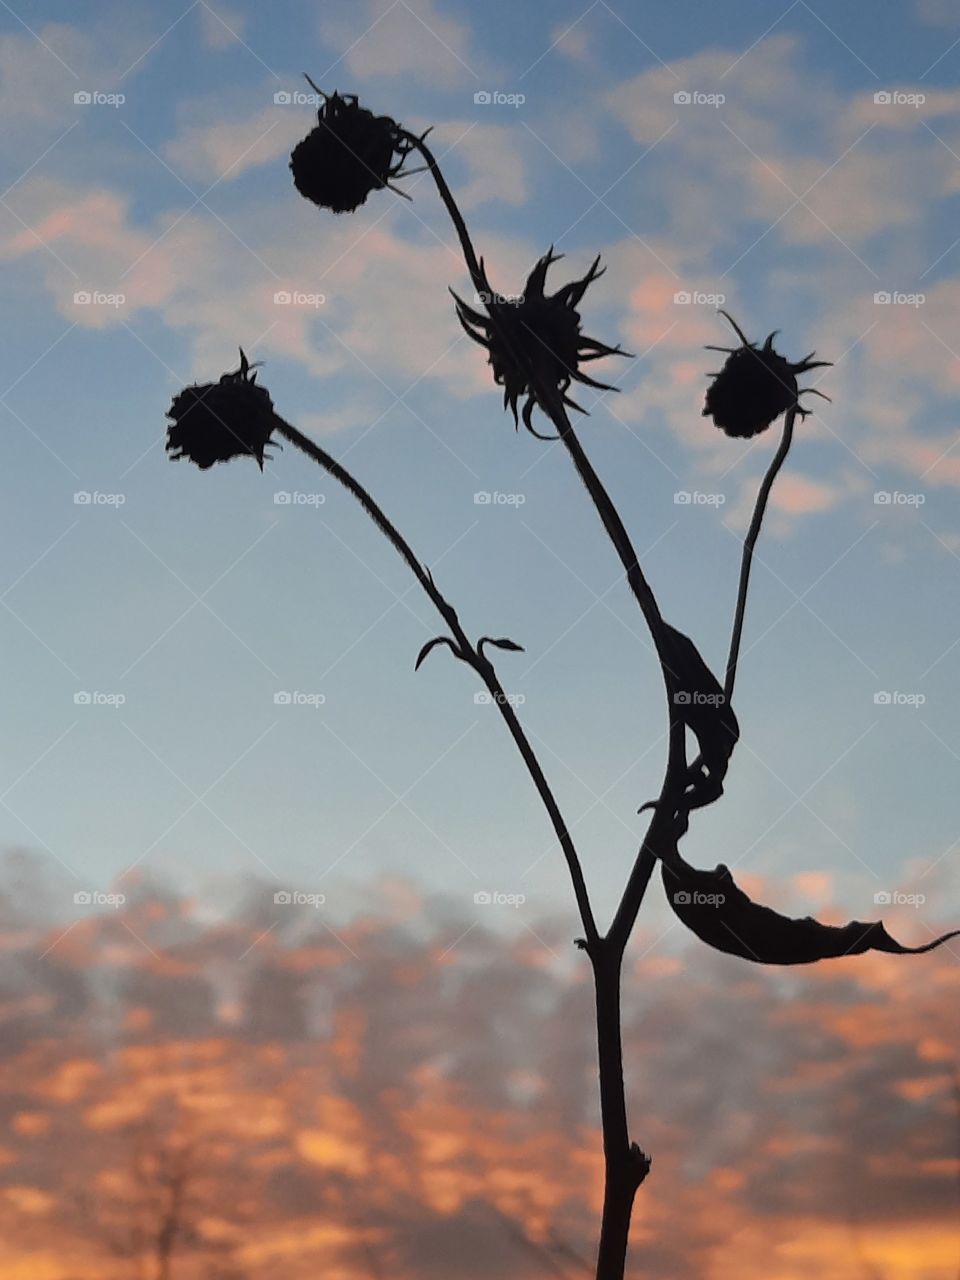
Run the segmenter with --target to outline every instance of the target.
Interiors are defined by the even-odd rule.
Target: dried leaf
[[[488,644],[503,650],[518,652],[524,652],[523,646],[507,638],[499,638],[483,637],[478,644],[478,649],[482,649],[483,646]]]
[[[912,948],[898,943],[886,930],[882,922],[851,922],[844,926],[828,926],[810,917],[799,919],[784,916],[765,906],[753,902],[734,880],[729,870],[722,864],[712,871],[697,870],[678,856],[662,863],[662,879],[670,906],[682,923],[712,948],[759,963],[774,965],[804,964],[841,956],[861,954],[872,950],[893,954],[917,954],[928,952],[960,934],[958,929],[929,942]]]
[[[448,645],[453,653],[457,656],[457,651],[449,637],[443,636],[437,636],[424,644],[419,653],[415,665],[415,671],[418,671],[423,662],[432,650],[439,645],[444,644]]]
[[[696,736],[706,761],[728,759],[739,736],[739,726],[735,715],[725,696],[722,686],[707,665],[690,637],[665,623],[666,643],[665,663],[674,687],[674,702],[684,721]]]

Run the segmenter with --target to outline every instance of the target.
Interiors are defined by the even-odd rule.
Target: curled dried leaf
[[[721,864],[709,872],[692,867],[677,854],[661,864],[662,881],[672,910],[684,925],[712,948],[761,964],[778,965],[809,964],[825,959],[876,951],[892,954],[920,954],[934,949],[960,934],[958,929],[920,946],[908,947],[896,941],[880,922],[851,922],[843,926],[826,925],[811,917],[791,918],[753,901],[736,883],[727,867]]]

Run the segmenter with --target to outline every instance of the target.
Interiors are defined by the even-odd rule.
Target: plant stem
[[[596,1274],[597,1280],[624,1280],[631,1217],[637,1190],[649,1171],[650,1162],[637,1146],[630,1143],[623,1079],[621,1012],[621,989],[622,953],[609,946],[605,940],[593,960],[605,1174],[603,1204]]]
[[[623,1075],[620,982],[623,954],[658,857],[659,844],[652,839],[670,826],[659,814],[672,814],[684,789],[686,772],[685,727],[673,708],[673,674],[669,669],[664,620],[618,511],[576,436],[557,389],[533,383],[536,397],[552,419],[624,568],[630,586],[650,630],[664,677],[670,729],[668,760],[660,798],[608,935],[587,944],[595,979],[600,1100],[605,1167],[604,1201],[596,1274],[597,1280],[624,1280],[632,1208],[637,1191],[649,1169],[649,1161],[629,1138]],[[464,220],[436,160],[421,139],[406,135],[424,158],[459,237],[468,269],[478,294],[489,288]],[[487,309],[494,326],[498,321],[495,307]]]
[[[568,867],[585,934],[588,949],[598,942],[599,936],[576,848],[558,805],[531,745],[489,659],[467,637],[455,611],[436,586],[430,573],[420,562],[405,539],[368,492],[346,468],[318,445],[290,424],[275,415],[275,430],[320,465],[355,498],[406,563],[452,633],[454,654],[473,668],[483,681],[500,712],[522,757],[552,824]]]
[[[674,674],[670,668],[664,622],[653,592],[646,579],[628,533],[610,496],[582,447],[556,391],[538,388],[538,392],[568,452],[624,568],[628,582],[651,632],[660,662],[666,692],[670,735],[667,766],[659,800],[645,838],[638,853],[622,899],[607,937],[609,944],[622,954],[633,928],[654,867],[660,843],[659,836],[669,831],[671,824],[656,821],[658,814],[672,814],[684,787],[686,770],[685,727],[673,706]]]
[[[434,155],[422,138],[404,131],[402,135],[411,146],[419,151],[433,178],[439,194],[456,230],[467,267],[475,288],[479,292],[484,292],[487,286],[482,267],[477,257],[466,223]]]
[[[650,630],[662,669],[667,697],[670,732],[668,763],[660,800],[668,805],[670,797],[682,795],[685,773],[685,729],[681,720],[673,714],[672,675],[668,667],[663,618],[653,592],[646,579],[626,529],[613,502],[578,440],[557,389],[535,384],[537,399],[546,409],[571,457],[625,570],[629,584]],[[435,182],[438,192],[456,230],[467,267],[477,292],[486,291],[488,284],[464,219],[434,155],[421,137],[404,132],[405,140],[421,154]],[[623,946],[628,939],[653,869],[652,854],[646,841],[639,852],[628,885],[628,895],[617,914]],[[492,323],[497,324],[496,308],[487,309]]]
[[[769,466],[759,489],[751,522],[743,544],[743,549],[737,601],[725,677],[724,690],[728,706],[732,697],[737,671],[750,575],[754,551],[761,529],[770,493],[775,480],[790,450],[798,407],[794,406],[786,414],[780,444]]]
[[[622,564],[632,592],[647,623],[660,661],[668,705],[669,751],[661,793],[609,931],[588,947],[595,979],[601,1116],[605,1162],[604,1201],[596,1280],[623,1280],[632,1210],[636,1193],[649,1168],[649,1162],[629,1140],[623,1076],[620,986],[623,956],[657,861],[676,849],[677,830],[672,820],[687,785],[686,727],[674,708],[675,674],[671,669],[665,622],[619,513],[575,434],[558,388],[542,385],[531,369],[531,383],[536,399],[550,418],[566,448]],[[763,481],[744,546],[736,610],[724,686],[728,706],[735,681],[753,555],[772,485],[789,451],[797,408],[787,413],[781,445]],[[456,230],[471,278],[478,293],[488,288],[482,263],[478,260],[465,221],[435,159],[422,140],[406,135],[424,158]],[[498,329],[496,308],[487,307],[491,324]]]
[[[743,547],[737,599],[724,681],[724,694],[727,705],[731,705],[739,658],[753,555],[760,533],[770,493],[774,482],[790,450],[796,417],[800,409],[796,405],[786,413],[781,441],[759,488],[749,528],[743,543]],[[696,769],[703,759],[699,755],[691,768]],[[734,326],[742,337],[740,329]]]

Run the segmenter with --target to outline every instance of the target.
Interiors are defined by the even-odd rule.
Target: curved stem
[[[588,458],[556,393],[544,389],[549,415],[570,455],[623,566],[629,584],[651,632],[660,662],[667,698],[669,725],[668,758],[660,796],[646,836],[638,852],[623,896],[607,936],[612,946],[622,954],[630,937],[664,838],[669,839],[671,824],[657,821],[657,814],[671,815],[684,789],[686,773],[686,731],[682,719],[676,714],[673,700],[674,674],[670,668],[663,618],[653,592],[647,581],[628,533],[610,496]]]
[[[322,467],[356,499],[403,559],[453,634],[459,656],[475,670],[486,686],[516,744],[550,819],[568,866],[588,946],[595,944],[599,937],[578,855],[571,836],[555,798],[529,741],[491,663],[471,642],[464,631],[455,611],[442,594],[405,539],[368,492],[345,467],[313,441],[290,424],[275,415],[275,430]]]
[[[434,180],[439,194],[456,229],[467,266],[476,290],[481,293],[488,287],[473,245],[466,223],[434,155],[423,139],[403,130],[402,135],[409,145],[420,152]]]
[[[671,690],[670,673],[667,668],[663,620],[655,596],[646,579],[626,529],[613,502],[578,440],[556,388],[546,387],[536,382],[535,389],[537,399],[546,409],[568,451],[622,563],[632,590],[648,625],[661,663],[669,705]],[[419,151],[434,179],[439,194],[457,231],[467,267],[477,291],[485,291],[487,284],[463,216],[435,157],[422,138],[405,131],[402,135],[412,148]],[[678,763],[683,741],[683,725],[675,728],[671,717],[671,753]],[[491,322],[496,323],[496,311],[490,310]]]
[[[758,540],[772,486],[790,450],[796,417],[800,407],[795,406],[786,414],[781,441],[759,488],[749,528],[744,540],[736,606],[724,682],[724,694],[727,705],[731,704],[738,665],[752,563],[755,547]],[[695,770],[702,764],[702,756],[698,755],[691,768]]]
[[[544,405],[572,457],[577,470],[619,555],[634,593],[647,621],[659,653],[663,627],[663,621],[654,595],[644,576],[626,530],[613,503],[578,440],[556,389],[537,385],[535,389],[539,402]],[[422,139],[404,130],[403,136],[410,146],[420,152],[433,177],[439,193],[457,232],[469,273],[478,290],[486,289],[487,284],[464,219],[434,155]],[[490,318],[496,323],[495,313]]]
[[[626,528],[606,488],[593,467],[574,430],[568,414],[555,393],[549,396],[550,416],[567,450],[624,568],[628,582],[647,623],[658,652],[662,650],[663,618],[653,592],[644,574]]]
[[[645,577],[627,531],[610,496],[581,445],[557,390],[537,383],[534,388],[538,401],[544,406],[567,450],[624,568],[630,586],[650,630],[661,665],[667,699],[670,730],[668,761],[656,812],[672,812],[672,801],[683,793],[686,769],[685,726],[675,714],[672,699],[672,674],[669,669],[663,619],[653,592]],[[652,821],[648,834],[639,851],[609,937],[613,945],[622,951],[632,930],[656,861],[655,849],[660,845],[649,838],[655,829]],[[404,136],[411,146],[419,151],[433,176],[437,189],[457,232],[468,269],[478,292],[488,287],[464,219],[435,157],[422,139],[405,131]],[[491,322],[496,323],[496,310],[490,309]]]
[[[724,690],[728,706],[731,701],[736,677],[750,576],[754,551],[761,529],[770,493],[775,480],[790,450],[798,407],[794,406],[787,413],[779,446],[769,466],[759,489],[751,522],[744,541],[736,607],[725,677]]]

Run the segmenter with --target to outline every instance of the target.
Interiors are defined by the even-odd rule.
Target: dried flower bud
[[[796,376],[813,368],[828,366],[830,362],[813,360],[813,353],[793,364],[774,349],[773,342],[776,332],[770,334],[761,348],[750,342],[726,312],[721,312],[742,340],[739,348],[708,348],[728,352],[728,357],[719,373],[711,375],[714,379],[707,391],[703,415],[712,417],[716,426],[732,437],[749,438],[767,429],[777,417],[798,405],[801,393]],[[798,407],[799,415],[805,416],[806,411]]]
[[[615,389],[589,377],[579,366],[589,361],[611,355],[628,355],[617,346],[610,346],[581,335],[581,319],[577,307],[589,285],[603,273],[596,258],[585,277],[566,285],[551,296],[545,294],[544,288],[547,269],[563,255],[554,255],[552,249],[536,263],[528,278],[523,294],[518,297],[501,297],[490,288],[481,261],[484,289],[478,296],[488,312],[483,315],[454,294],[458,317],[468,335],[487,350],[496,383],[504,387],[504,407],[509,407],[518,424],[517,405],[521,397],[527,397],[521,414],[526,428],[538,436],[532,425],[533,406],[549,411],[539,396],[557,390],[564,405],[583,410],[566,394],[572,380],[603,390]]]
[[[185,457],[202,469],[238,456],[253,456],[262,470],[266,447],[275,425],[272,401],[267,391],[256,384],[256,375],[241,348],[241,364],[237,371],[223,374],[218,383],[188,386],[175,397],[167,414],[174,422],[168,429],[166,447],[172,461]]]
[[[379,116],[360,106],[355,96],[325,95],[317,88],[324,100],[318,112],[318,125],[293,149],[290,165],[297,190],[313,203],[336,213],[353,212],[363,204],[371,192],[385,188],[399,175],[410,148],[399,125],[389,117]]]

